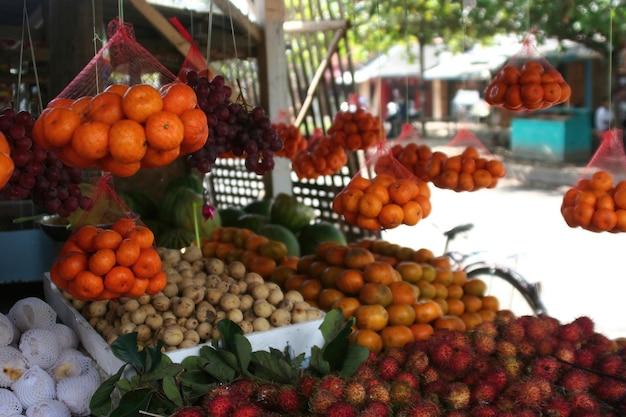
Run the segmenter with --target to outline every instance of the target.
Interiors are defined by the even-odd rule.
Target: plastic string
[[[96,21],[95,4],[95,0],[92,0],[92,11],[93,33],[94,57],[98,52],[98,46],[97,42],[102,40],[99,35],[97,31]],[[100,79],[98,69],[98,61],[96,61],[94,67],[95,72],[96,76],[95,78],[96,84],[96,93],[100,93]]]
[[[211,50],[212,31],[213,23],[214,5],[214,1],[211,1],[210,5],[209,16],[209,20],[207,38],[207,49],[206,53],[207,59],[207,68],[208,68],[210,61],[211,63],[210,57],[211,53],[210,48]]]
[[[37,93],[39,112],[43,111],[43,106],[42,101],[40,85],[37,68],[33,42],[28,15],[26,1],[24,1],[23,14],[22,36],[20,54],[18,77],[18,86],[21,85],[23,55],[25,32],[27,33],[31,52],[31,59],[33,63],[33,67],[37,89]],[[16,92],[16,102],[19,106],[19,86]]]
[[[609,30],[608,53],[608,106],[609,112],[613,109],[612,96],[612,71],[613,47],[613,24],[614,8],[612,8],[609,14]],[[613,119],[609,125],[609,129],[611,124],[613,124],[615,128],[616,117],[613,117]]]
[[[120,28],[122,28],[124,24],[124,13],[123,0],[118,0],[118,12],[119,18]]]
[[[231,32],[231,33],[233,44],[235,59],[238,63],[239,59],[237,49],[236,38],[235,34],[234,25],[231,9],[231,5],[229,0],[228,5],[228,13],[230,22]],[[239,65],[236,65],[235,71],[237,80],[240,80],[240,70]]]

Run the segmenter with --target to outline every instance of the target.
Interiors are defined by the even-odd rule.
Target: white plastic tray
[[[51,281],[47,272],[43,280],[45,300],[57,313],[60,320],[76,332],[84,349],[90,354],[106,374],[111,375],[117,372],[124,363],[113,355],[110,347],[103,338],[71,304]],[[267,350],[271,347],[281,350],[287,349],[292,358],[303,353],[308,357],[311,352],[311,348],[316,345],[321,346],[325,343],[319,327],[324,318],[272,329],[265,331],[250,333],[246,335],[252,346],[252,351]],[[202,344],[197,346],[171,351],[165,354],[176,363],[180,363],[185,357],[198,355],[201,347],[208,344]]]

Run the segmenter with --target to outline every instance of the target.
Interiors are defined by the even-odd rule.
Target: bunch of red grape
[[[189,165],[204,173],[209,172],[218,157],[244,157],[246,169],[259,175],[263,175],[274,168],[274,153],[283,149],[283,142],[279,137],[266,114],[264,109],[258,106],[248,110],[246,106],[229,100],[233,90],[225,82],[224,76],[215,76],[210,80],[205,76],[199,76],[195,71],[189,71],[186,77],[186,83],[195,90],[198,100],[198,105],[207,115],[209,130],[208,138],[203,148],[189,155],[187,160]]]
[[[61,162],[54,154],[47,151],[32,140],[31,131],[36,119],[27,111],[17,112],[13,109],[7,108],[0,113],[0,131],[5,134],[11,148],[11,157],[14,161],[15,167],[13,174],[4,188],[0,190],[0,195],[9,200],[21,200],[30,199],[47,214],[57,214],[64,217],[68,216],[78,209],[88,210],[94,205],[91,198],[83,194],[79,185],[83,180],[83,173],[81,169],[68,167]]]

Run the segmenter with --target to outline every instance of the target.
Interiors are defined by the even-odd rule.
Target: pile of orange
[[[403,224],[413,226],[431,213],[430,190],[426,183],[413,178],[399,178],[387,173],[380,173],[370,180],[360,175],[353,177],[346,187],[334,198],[332,205],[333,211],[342,216],[346,222],[367,230],[392,229]]]
[[[346,165],[348,157],[343,147],[342,147],[325,135],[317,139],[311,139],[310,145],[305,149],[296,153],[292,161],[292,168],[296,175],[301,179],[315,179],[321,176],[334,174],[340,171],[342,167]]]
[[[272,123],[272,128],[277,131],[278,136],[284,143],[283,149],[275,153],[276,156],[283,157],[290,159],[294,158],[298,152],[305,150],[307,146],[307,141],[300,131],[295,125],[282,122]]]
[[[410,172],[423,181],[429,182],[430,180],[426,172],[426,167],[433,153],[431,147],[425,144],[418,144],[414,142],[410,142],[405,144],[399,143],[395,143],[391,148],[392,155]]]
[[[359,108],[354,111],[339,111],[334,118],[332,124],[327,133],[333,142],[347,151],[366,150],[375,143],[380,141],[384,141],[386,136],[380,117],[376,116],[362,108]]]
[[[165,287],[167,279],[163,269],[161,259],[154,245],[154,235],[149,228],[137,224],[129,218],[123,218],[116,221],[111,228],[102,228],[90,225],[79,227],[64,244],[57,259],[50,269],[50,278],[53,283],[76,299],[87,301],[114,299],[121,297],[138,298],[145,294],[155,295]]]
[[[469,280],[463,271],[451,268],[448,258],[436,256],[428,249],[415,250],[380,240],[364,239],[346,246],[331,242],[323,243],[317,246],[316,254],[301,256],[295,271],[289,275],[275,273],[269,278],[287,290],[298,290],[307,302],[326,311],[335,308],[341,309],[345,317],[355,317],[355,331],[352,337],[358,343],[375,352],[391,347],[430,337],[437,328],[464,330],[472,329],[484,321],[493,321],[500,302],[495,297],[486,295],[486,283],[480,280]]]
[[[626,232],[626,179],[616,183],[611,174],[603,170],[598,170],[589,177],[581,180],[566,192],[563,198],[561,209],[562,216],[568,225],[573,228],[579,227],[594,232]]]
[[[100,169],[122,177],[132,176],[141,169],[168,165],[181,155],[189,154],[201,148],[207,140],[209,131],[205,113],[199,109],[195,92],[189,85],[175,81],[158,89],[148,84],[125,85],[113,84],[93,97],[85,96],[78,99],[61,98],[53,99],[37,119],[32,131],[33,139],[46,150],[53,150],[62,162],[71,167]]]
[[[9,143],[4,134],[0,131],[0,190],[7,184],[11,177],[13,173],[15,166],[13,161],[10,155],[10,147]]]
[[[568,101],[571,95],[571,88],[564,80],[561,74],[549,64],[535,59],[530,59],[523,63],[520,67],[509,64],[505,65],[484,91],[485,100],[488,104],[501,107],[513,111],[535,110],[550,107]]]
[[[458,192],[463,191],[474,191],[485,188],[493,188],[497,185],[498,181],[506,175],[506,169],[501,161],[494,158],[488,158],[481,156],[476,147],[467,145],[459,155],[449,156],[442,152],[437,151],[433,152],[425,168],[426,174],[435,186],[442,189],[450,189]]]
[[[248,229],[233,227],[217,227],[212,233],[211,238],[200,243],[204,258],[217,258],[226,262],[239,261],[243,263],[247,271],[254,272],[267,279],[273,274],[277,268],[294,268],[299,258],[288,255],[288,250],[285,244],[257,234]]]

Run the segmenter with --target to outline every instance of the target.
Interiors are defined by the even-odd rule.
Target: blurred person
[[[615,119],[615,114],[612,108],[611,109],[608,97],[603,97],[602,101],[600,105],[595,112],[595,130],[599,133],[603,132],[610,129],[614,123]]]

